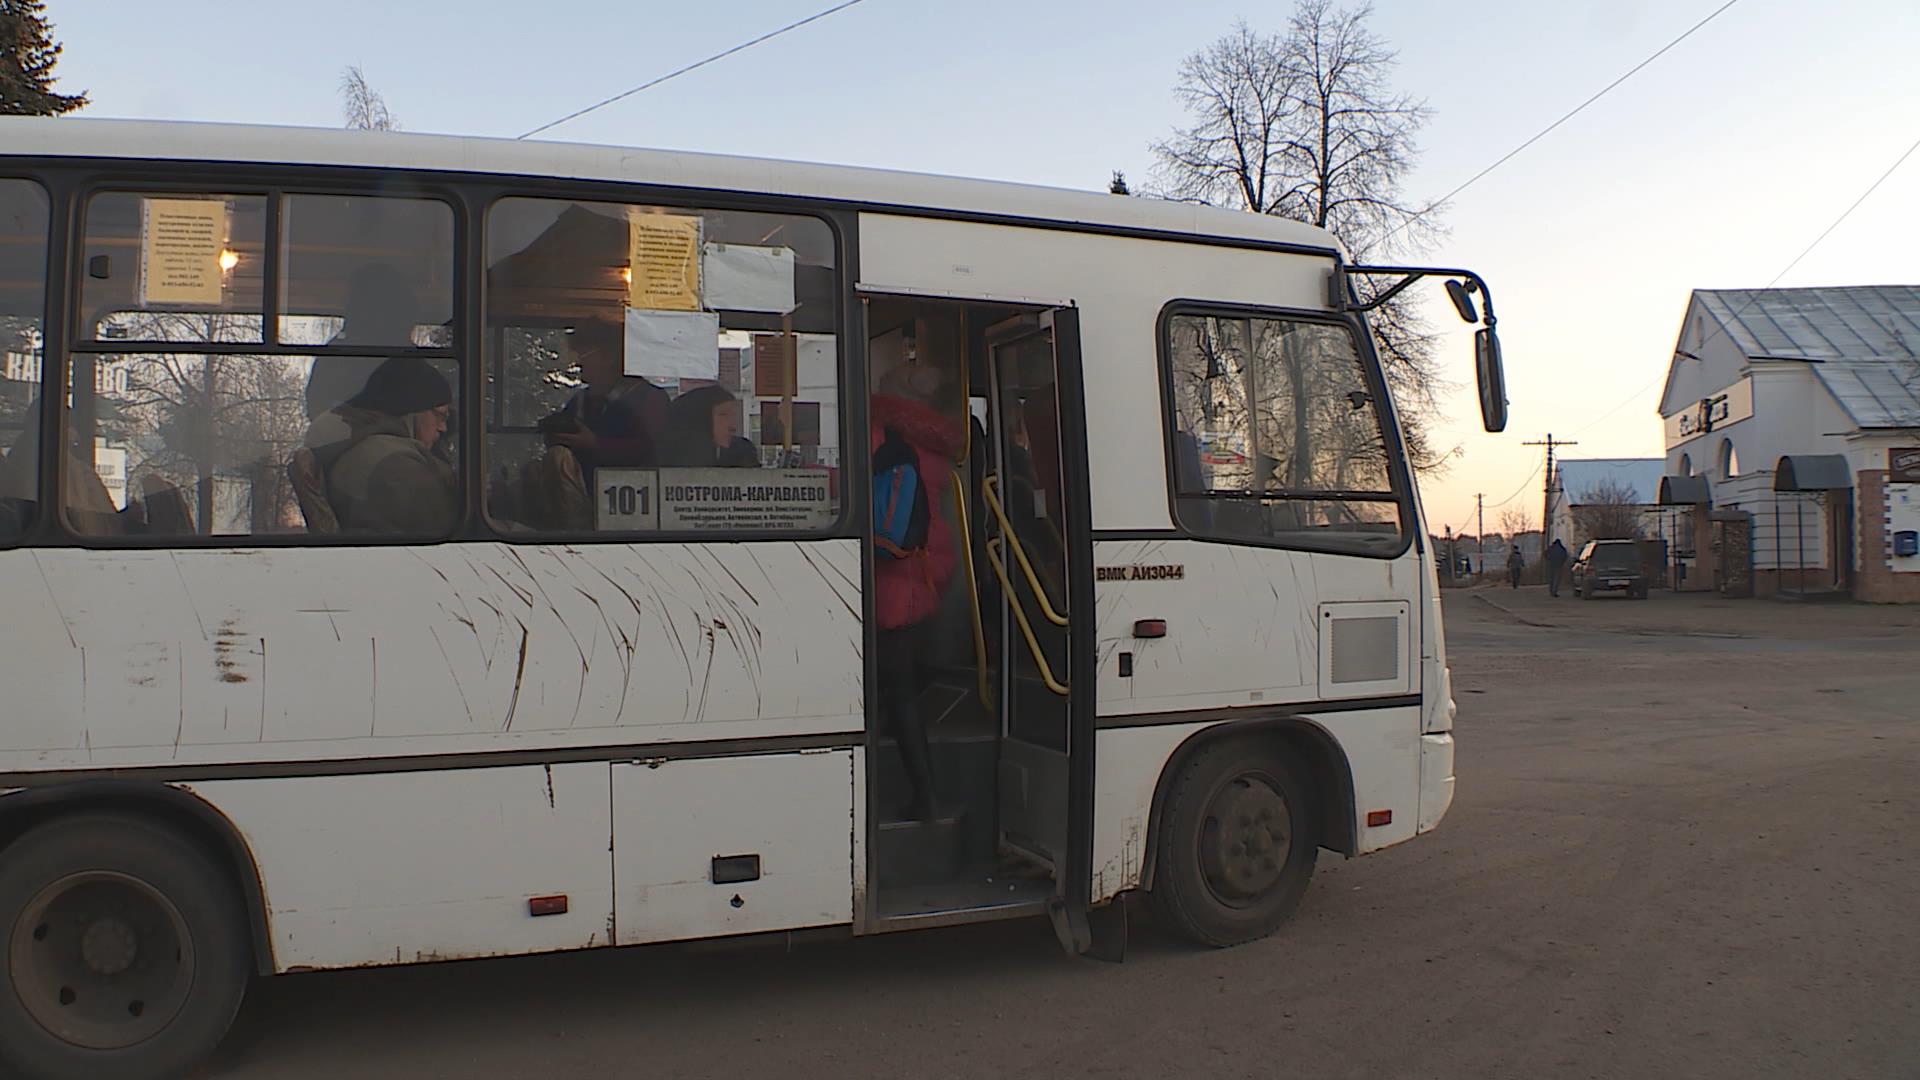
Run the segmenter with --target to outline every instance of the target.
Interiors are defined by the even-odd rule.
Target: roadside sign
[[[1920,483],[1920,448],[1893,448],[1888,451],[1888,483]]]

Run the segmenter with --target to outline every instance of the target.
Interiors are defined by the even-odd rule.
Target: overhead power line
[[[619,93],[518,135],[515,139],[525,139],[575,119],[762,43],[857,5],[865,0],[845,0],[839,3],[798,20]]]
[[[1519,496],[1539,473],[1542,466],[1541,462],[1536,461],[1535,466],[1526,479],[1508,496],[1494,503],[1484,504],[1489,508],[1498,508],[1507,504]]]
[[[1754,290],[1726,322],[1733,322],[1764,293],[1776,285],[1827,238],[1910,158],[1920,150],[1920,139],[1916,139],[1881,175],[1805,248],[1759,290]],[[1667,373],[1663,372],[1576,431],[1576,435],[1589,429],[1612,415],[1666,378]],[[1726,332],[1726,323],[1718,323],[1712,332],[1695,347],[1700,350]]]
[[[1433,210],[1445,204],[1579,114],[1741,1],[1727,0],[1722,5],[1547,126],[1422,210],[1414,214],[1389,234],[1390,238]]]

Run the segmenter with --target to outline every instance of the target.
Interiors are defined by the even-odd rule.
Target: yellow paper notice
[[[225,243],[227,205],[223,201],[149,198],[143,204],[140,291],[141,306],[152,304],[219,305],[224,297],[220,256]]]
[[[639,212],[630,214],[630,269],[629,306],[638,309],[660,311],[700,311],[700,283],[701,219],[697,217]]]

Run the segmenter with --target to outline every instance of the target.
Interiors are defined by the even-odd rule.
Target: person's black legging
[[[924,820],[932,816],[935,804],[933,775],[926,718],[918,706],[918,699],[925,687],[921,664],[924,634],[920,625],[893,630],[882,630],[877,634],[876,666],[882,730],[891,732],[896,738],[913,792],[910,812],[916,819]]]

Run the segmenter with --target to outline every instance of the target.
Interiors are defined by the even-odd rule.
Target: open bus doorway
[[[1091,750],[1073,739],[1072,545],[1085,523],[1069,521],[1071,484],[1084,483],[1084,457],[1076,470],[1063,450],[1061,347],[1077,344],[1061,331],[1062,309],[870,295],[867,306],[876,474],[899,455],[885,444],[904,438],[945,474],[928,478],[928,550],[899,559],[875,545],[875,586],[869,604],[875,627],[874,691],[869,694],[871,882],[877,923],[883,928],[1007,913],[1009,908],[1058,909],[1086,884],[1071,808],[1073,754]],[[901,587],[921,593],[926,618],[902,627]],[[877,501],[888,481],[875,475]]]

